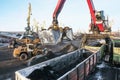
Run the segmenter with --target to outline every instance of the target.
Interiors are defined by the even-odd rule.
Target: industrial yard
[[[0,13],[1,11],[0,20],[0,80],[120,80],[120,29],[119,25],[120,19],[119,11],[119,2],[111,1],[110,2],[103,0],[86,0],[82,1],[78,0],[78,2],[74,1],[62,0],[52,0],[34,1],[30,0],[20,1],[12,1],[14,0],[9,1],[1,1],[0,6]]]
[[[47,60],[50,59],[63,55],[67,53],[69,53],[78,49],[79,47],[80,42],[81,40],[80,35],[77,39],[76,37],[76,40],[63,43],[60,43],[59,46],[52,45],[50,46],[51,45],[46,46],[54,52],[49,53],[49,55],[46,55],[42,57],[37,58],[33,57],[33,59],[25,60],[27,61],[22,61],[18,59],[13,57],[13,50],[15,49],[11,48],[8,48],[8,46],[5,46],[9,43],[2,43],[6,45],[2,45],[0,48],[0,64],[3,64],[1,65],[0,66],[0,79],[4,79],[2,80],[6,79],[15,80],[15,73],[16,71],[21,69],[26,68],[29,66],[37,64]],[[112,80],[114,79],[119,80],[118,77],[119,79],[120,69],[119,71],[119,66],[115,67],[110,65],[107,63],[101,62],[103,63],[99,63],[97,67],[94,69],[94,73],[93,71],[88,78],[88,80],[104,79],[106,80],[110,79],[108,80]],[[60,70],[59,75],[63,75],[61,74],[65,73],[63,69],[62,73]],[[88,57],[86,57],[85,58],[81,57],[80,60],[84,61],[83,60]],[[73,67],[72,65],[71,68],[75,67],[75,63]],[[114,72],[115,73],[114,75],[110,74]],[[106,75],[108,75],[113,75],[110,77]],[[65,70],[70,70],[70,68],[69,68]],[[39,76],[37,73],[36,76]],[[90,53],[89,51],[89,55],[91,55]],[[31,79],[34,80],[34,78]],[[109,72],[104,72],[107,71]],[[36,77],[35,79],[37,80]],[[102,70],[106,70],[104,71]],[[42,73],[41,75],[43,75]],[[55,48],[57,49],[54,49]],[[104,73],[106,74],[103,74]]]
[[[62,55],[75,50],[78,49],[79,44],[78,46],[79,41],[78,40],[76,41],[71,42],[75,45],[71,45],[71,43],[69,42],[66,44],[65,42],[63,46],[63,44],[58,44],[61,46],[46,46],[50,49],[52,49],[53,53],[49,53],[48,55],[44,56],[41,58],[36,59],[34,60],[30,59],[25,61],[22,61],[18,59],[13,57],[13,50],[15,49],[12,49],[8,48],[8,43],[1,43],[6,45],[1,45],[0,48],[0,64],[3,64],[1,65],[0,66],[0,78],[1,80],[4,79],[2,80],[7,79],[14,80],[15,78],[15,71],[19,70],[20,69],[33,65],[34,65],[36,64],[52,58]],[[27,64],[32,63],[29,65]],[[53,49],[56,48],[56,50]]]

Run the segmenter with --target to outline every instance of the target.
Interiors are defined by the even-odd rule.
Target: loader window
[[[34,46],[33,45],[29,45],[29,49],[34,49]]]

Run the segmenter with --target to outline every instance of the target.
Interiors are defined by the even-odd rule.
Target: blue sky
[[[41,24],[42,24],[44,20],[46,23],[47,28],[51,25],[52,21],[52,15],[58,0],[0,0],[0,31],[24,31],[25,27],[27,26],[26,24],[28,5],[29,1],[30,2],[32,6],[32,13],[31,22],[32,22],[34,18]],[[81,30],[83,32],[88,30],[89,28],[88,26],[90,22],[90,15],[88,7],[86,0],[66,0],[65,4],[61,12],[58,17],[59,24],[60,23],[64,24],[63,25],[72,27],[73,31],[75,32],[79,30]],[[96,10],[104,10],[105,15],[110,17],[109,18],[109,19],[114,21],[112,27],[113,31],[120,29],[120,0],[93,0]]]

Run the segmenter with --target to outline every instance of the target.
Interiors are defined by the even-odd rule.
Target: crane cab
[[[95,13],[96,19],[97,21],[101,21],[105,20],[104,11],[96,11]]]

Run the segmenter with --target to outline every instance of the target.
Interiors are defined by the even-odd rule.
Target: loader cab
[[[32,44],[26,44],[27,46],[27,50],[28,52],[32,52],[34,49],[34,45]]]

